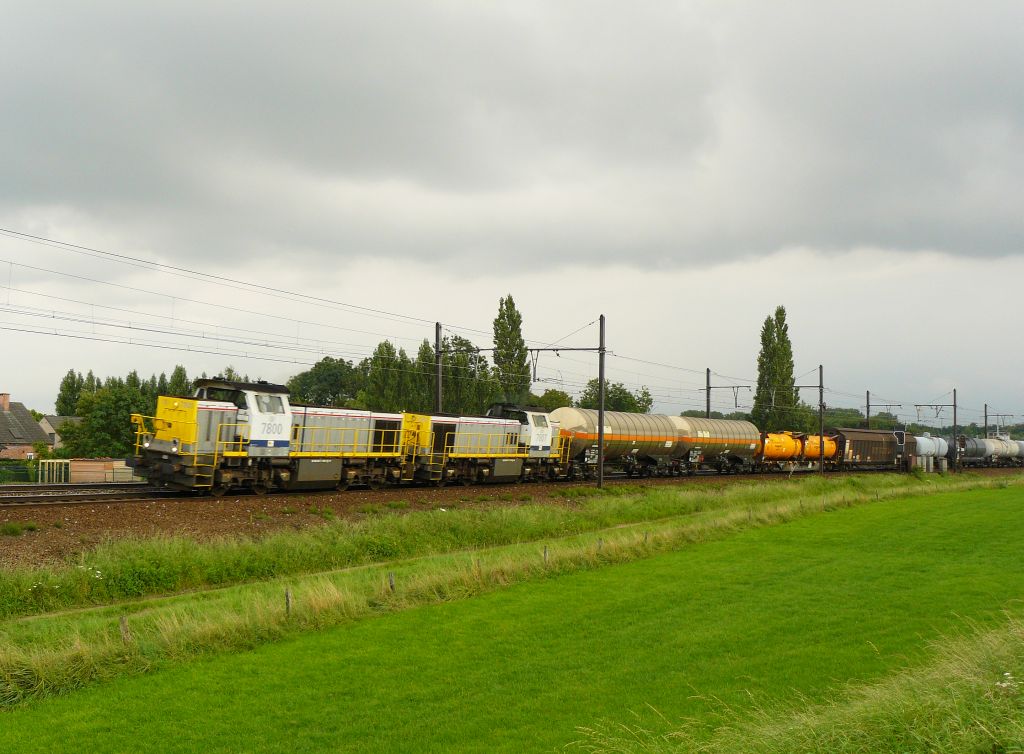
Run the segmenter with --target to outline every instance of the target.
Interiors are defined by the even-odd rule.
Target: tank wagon
[[[724,471],[738,470],[753,459],[760,447],[760,432],[750,422],[606,411],[605,416],[604,439],[604,461],[614,467],[619,467],[631,476],[672,475],[695,472],[699,467],[709,467]],[[587,475],[589,467],[597,463],[598,445],[598,414],[596,410],[562,406],[551,413],[551,419],[559,424],[569,446],[568,457],[578,475]]]
[[[791,469],[802,467],[812,467],[824,460],[827,467],[834,462],[837,450],[837,443],[835,437],[789,432],[777,432],[762,434],[761,449],[754,459],[755,469],[763,471]]]
[[[948,468],[949,443],[943,438],[926,434],[914,437],[914,453],[912,462],[917,467],[927,472],[939,471],[944,473]]]
[[[986,438],[969,438],[962,436],[957,438],[960,454],[960,460],[966,466],[1014,466],[1024,464],[1024,442],[1012,440],[1007,435],[996,435]]]

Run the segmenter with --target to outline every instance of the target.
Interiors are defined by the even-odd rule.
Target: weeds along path
[[[629,502],[625,510],[635,516],[637,505],[662,514],[657,521],[638,516],[631,522],[623,522],[624,509],[614,507],[586,520],[590,529],[528,539],[514,527],[510,531],[524,541],[505,545],[490,544],[493,534],[476,549],[455,549],[398,560],[381,560],[361,567],[300,575],[139,601],[124,601],[69,613],[46,614],[0,622],[0,705],[13,705],[29,699],[64,692],[111,676],[144,672],[155,667],[201,655],[243,649],[289,635],[421,605],[464,598],[509,585],[642,558],[752,528],[767,526],[850,506],[923,494],[1011,486],[1007,480],[966,479],[920,482],[900,477],[874,477],[818,487],[809,484],[775,497],[756,485],[745,492],[723,490],[721,504],[688,504],[667,517],[654,492]],[[75,568],[100,584],[103,574]],[[450,545],[468,539],[443,540]]]
[[[878,681],[899,668],[927,666],[926,642],[972,620],[987,629],[1003,620],[1000,610],[1024,591],[1024,555],[1017,540],[1024,525],[1024,489],[1013,487],[912,497],[811,514],[783,526],[757,526],[703,543],[631,562],[527,582],[480,596],[292,635],[288,640],[106,684],[0,714],[0,751],[49,752],[86,740],[91,751],[432,752],[482,751],[495,752],[552,751],[579,736],[577,729],[601,719],[622,721],[664,733],[688,718],[713,729],[732,710],[770,709],[802,695],[809,703],[829,699],[829,690]],[[396,596],[413,574],[396,572]],[[830,747],[806,746],[775,751],[830,751]],[[292,617],[309,608],[297,597]],[[893,748],[867,744],[861,751],[885,751]],[[481,572],[490,573],[490,562],[481,558]],[[142,641],[131,616],[128,628]],[[467,580],[475,564],[466,558]]]

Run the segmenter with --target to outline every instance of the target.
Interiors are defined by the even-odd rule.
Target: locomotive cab
[[[527,458],[548,458],[552,453],[552,438],[558,436],[558,422],[552,422],[549,414],[543,410],[525,408],[511,404],[495,404],[488,410],[487,415],[491,417],[512,419],[520,421],[519,445],[527,453]]]
[[[233,438],[228,452],[254,458],[288,457],[290,447],[292,419],[287,389],[283,386],[260,382],[254,383],[239,383],[213,379],[198,381],[195,394],[196,399],[233,403],[238,408],[234,425],[224,425],[227,435]]]

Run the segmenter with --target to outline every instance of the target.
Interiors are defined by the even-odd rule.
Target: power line
[[[431,320],[375,308],[363,306],[312,295],[264,285],[234,278],[130,256],[113,252],[20,232],[5,228],[0,228],[0,233],[23,240],[46,245],[73,253],[83,254],[94,258],[98,256],[122,263],[137,267],[141,265],[146,269],[159,269],[173,275],[190,279],[208,280],[238,290],[238,286],[260,291],[268,295],[279,298],[305,299],[316,304],[355,310],[375,315],[429,324]]]

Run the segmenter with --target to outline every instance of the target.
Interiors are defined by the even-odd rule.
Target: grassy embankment
[[[93,751],[245,750],[250,751],[545,751],[578,737],[576,729],[602,719],[628,720],[659,733],[692,719],[688,741],[631,734],[620,748],[614,726],[588,741],[615,751],[685,751],[689,745],[723,744],[708,751],[1001,751],[960,746],[978,740],[1012,745],[1012,727],[996,728],[992,740],[956,735],[958,725],[1019,719],[1020,696],[1002,673],[1021,677],[1020,623],[977,640],[986,659],[971,666],[974,643],[967,641],[930,663],[924,643],[971,620],[984,631],[1004,621],[1001,611],[1024,590],[1024,554],[1016,536],[1024,524],[1024,490],[1012,488],[917,497],[805,517],[786,526],[753,528],[655,557],[521,585],[470,600],[418,609],[300,636],[241,655],[213,658],[146,677],[128,678],[3,714],[0,726],[0,750],[51,751],[70,741],[87,741]],[[850,681],[875,681],[908,663],[912,669],[849,699],[786,717],[777,712],[797,694],[814,701]],[[890,734],[860,739],[861,748],[847,746],[862,723]],[[756,708],[776,710],[770,718],[749,713]],[[761,739],[777,741],[775,747],[757,748]],[[947,714],[949,703],[959,705],[956,719]],[[805,735],[794,737],[789,729],[803,725]],[[949,739],[927,737],[946,730]]]
[[[651,488],[615,486],[599,494],[594,488],[569,488],[564,493],[575,505],[538,504],[483,510],[440,510],[399,515],[374,516],[359,522],[338,521],[318,528],[276,534],[257,540],[239,537],[204,543],[183,536],[116,540],[83,554],[79,562],[40,568],[0,569],[0,619],[192,590],[233,585],[430,555],[573,536],[627,525],[688,517],[707,529],[730,528],[743,524],[736,512],[773,517],[777,511],[789,515],[817,509],[862,503],[919,492],[962,489],[1008,483],[969,476],[921,479],[912,476],[878,475],[840,478],[805,478],[786,483],[745,483]]]
[[[238,574],[230,566],[264,563],[285,569],[310,562],[309,549],[351,561],[375,560],[402,550],[428,554],[367,567],[352,568],[126,602],[0,622],[0,706],[67,691],[117,675],[144,672],[157,665],[200,655],[244,649],[284,636],[422,604],[466,597],[519,581],[541,578],[647,556],[751,527],[782,522],[824,510],[916,492],[991,486],[991,480],[968,479],[919,481],[906,477],[860,477],[852,479],[806,480],[790,485],[725,487],[716,492],[660,488],[636,496],[595,500],[576,510],[538,506],[510,509],[419,514],[278,536],[261,542],[223,542],[205,546],[179,539],[109,545],[109,571],[94,566],[67,568],[54,573],[92,589],[71,595],[71,605],[86,597],[169,583],[163,576],[220,584]],[[28,595],[60,593],[61,584],[39,580],[28,587]],[[459,550],[457,545],[476,542],[486,545],[496,540],[528,543]],[[534,536],[569,531],[568,536],[548,537],[546,558]],[[25,574],[11,574],[24,588]],[[68,600],[69,588],[59,598]]]

